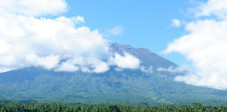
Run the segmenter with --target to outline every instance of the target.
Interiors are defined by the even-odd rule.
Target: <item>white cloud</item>
[[[0,73],[2,73],[7,72],[12,70],[13,69],[3,68],[5,67],[0,67]]]
[[[67,9],[67,5],[65,1],[66,0],[0,0],[0,14],[13,13],[28,16],[38,16],[51,14],[54,15],[65,12]]]
[[[227,89],[227,70],[226,66],[227,62],[227,49],[226,51],[227,45],[227,19],[223,18],[223,17],[227,16],[226,10],[227,2],[224,0],[210,0],[204,4],[200,7],[202,11],[197,13],[197,15],[208,16],[212,14],[219,18],[223,19],[218,21],[217,20],[208,18],[195,21],[187,24],[185,29],[190,33],[184,36],[183,36],[169,44],[167,49],[165,51],[166,53],[173,52],[178,52],[182,54],[188,58],[186,59],[192,60],[193,63],[197,71],[195,74],[189,74],[185,76],[180,76],[175,79],[178,81],[183,81],[187,83],[201,86],[205,86],[220,89]]]
[[[172,22],[172,26],[176,27],[180,27],[181,25],[181,21],[177,19],[173,19]]]
[[[58,71],[71,72],[79,71],[93,73],[101,73],[105,72],[109,70],[109,66],[115,66],[119,67],[123,69],[136,69],[139,65],[139,59],[127,53],[123,56],[118,55],[120,54],[113,55],[109,51],[109,47],[108,43],[97,30],[91,31],[87,26],[77,27],[78,23],[84,23],[84,19],[82,16],[72,17],[70,18],[62,16],[53,19],[42,17],[38,18],[32,16],[39,16],[49,14],[54,15],[63,12],[67,9],[67,5],[64,0],[1,0],[0,3],[0,23],[0,73],[16,69],[19,69],[32,66],[45,68],[45,69]],[[114,59],[114,64],[109,62]],[[121,61],[125,61],[125,63],[119,62]]]
[[[122,56],[119,54],[115,54],[114,58],[111,59],[111,63],[115,65],[117,65],[118,68],[127,69],[127,68],[130,69],[138,69],[140,65],[140,60],[132,55],[125,52],[124,51],[124,56]]]
[[[124,69],[117,67],[116,66],[115,71],[116,71],[120,72],[124,70]]]
[[[85,22],[84,17],[80,16],[77,16],[74,21],[78,22],[76,24],[80,23],[84,23]]]
[[[119,35],[123,33],[124,29],[124,27],[120,25],[113,27],[108,30],[105,32],[107,36],[108,35]]]
[[[28,54],[27,56],[26,54],[25,60],[29,63],[34,66],[39,66],[44,67],[44,68],[49,70],[54,68],[58,65],[59,61],[59,56],[54,56],[52,55],[44,57],[40,57],[34,54]]]
[[[79,71],[79,67],[77,66],[76,66],[68,61],[67,62],[63,62],[62,64],[58,66],[59,67],[54,70],[56,71],[60,71],[73,72]]]
[[[67,24],[73,27],[80,23],[84,23],[85,21],[83,17],[82,16],[78,16],[69,18],[62,16],[60,18],[59,16],[56,20],[63,23]]]
[[[167,68],[164,68],[160,67],[155,70],[159,72],[164,72],[177,73],[188,73],[192,71],[191,69],[190,71],[190,68],[188,66],[184,65],[180,66],[175,67],[171,66]]]
[[[215,15],[221,18],[227,18],[227,6],[226,8],[227,4],[227,1],[225,0],[208,0],[207,2],[202,4],[198,9],[199,9],[199,13],[198,11],[196,14],[197,17],[202,16],[206,16]]]
[[[150,66],[147,68],[143,67],[145,66],[140,66],[140,70],[143,72],[148,73],[153,73],[153,68],[154,67]]]
[[[90,61],[86,61],[86,63],[71,63],[86,66],[95,66],[94,72],[101,72],[101,65],[103,65],[103,61],[100,59],[108,55],[108,46],[107,42],[103,39],[101,34],[96,31],[92,31],[87,27],[83,27],[75,28],[76,23],[74,18],[61,17],[54,19],[47,19],[43,18],[39,19],[36,18],[11,14],[12,15],[2,16],[0,18],[0,45],[2,49],[0,51],[0,66],[7,67],[10,69],[14,69],[21,68],[29,66],[39,66],[43,67],[47,69],[53,69],[58,66],[58,65],[61,60],[66,60],[78,57],[82,57],[85,59],[92,57],[96,57],[98,61],[94,63],[95,62]]]
[[[99,63],[95,64],[94,68],[94,72],[97,73],[101,73],[105,72],[109,70],[109,65],[106,64],[108,63],[102,62],[97,62]]]

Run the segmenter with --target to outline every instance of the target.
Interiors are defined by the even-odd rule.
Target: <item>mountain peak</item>
[[[124,52],[130,53],[131,54],[138,58],[139,58],[143,65],[147,67],[151,66],[155,68],[161,67],[165,68],[172,67],[170,66],[174,67],[178,66],[174,63],[154,53],[149,50],[150,49],[144,48],[134,48],[130,45],[127,45],[115,43],[110,43],[110,51],[112,52],[116,52],[122,55],[123,55]]]

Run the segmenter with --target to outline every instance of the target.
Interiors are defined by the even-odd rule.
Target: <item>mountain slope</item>
[[[147,105],[156,104],[189,104],[193,102],[200,102],[206,104],[216,104],[227,105],[227,92],[203,87],[198,87],[174,81],[173,78],[176,74],[154,71],[153,73],[145,73],[138,69],[136,70],[125,69],[121,71],[116,71],[114,67],[111,67],[109,71],[101,74],[95,74],[79,72],[58,72],[50,71],[39,68],[27,68],[8,72],[0,74],[0,99],[24,101],[30,101],[34,100],[44,102],[78,103],[99,104],[107,103],[108,104],[142,104]],[[164,68],[177,65],[143,48],[137,49],[127,45],[115,44],[111,44],[111,50],[123,54],[123,52],[127,52],[137,57],[142,61],[142,65],[147,67],[151,66],[154,68],[162,67]]]

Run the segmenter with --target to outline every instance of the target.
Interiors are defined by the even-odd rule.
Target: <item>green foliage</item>
[[[47,103],[49,104],[33,102],[31,103],[13,103],[7,102],[9,103],[0,103],[0,111],[3,112],[226,112],[227,108],[227,107],[207,107],[200,105],[199,107],[196,103],[196,106],[138,106],[120,105],[86,105],[82,104],[78,105],[69,104],[65,104]]]
[[[27,69],[18,71],[5,73],[0,75],[0,99],[5,99],[9,100],[18,101],[25,103],[33,101],[45,102],[72,103],[97,104],[120,104],[153,105],[185,105],[190,104],[194,102],[200,102],[207,105],[227,105],[227,99],[226,92],[217,92],[220,90],[217,90],[189,85],[182,83],[173,81],[169,76],[161,74],[156,73],[150,74],[145,74],[138,70],[125,70],[121,72],[117,72],[112,69],[106,73],[100,74],[72,73],[56,72],[48,71],[37,69]],[[220,94],[226,94],[224,95],[218,95]]]

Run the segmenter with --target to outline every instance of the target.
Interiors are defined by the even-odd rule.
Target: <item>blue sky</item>
[[[169,1],[163,0],[145,0],[139,1],[123,0],[100,0],[96,1],[84,0],[67,0],[69,7],[68,12],[63,14],[65,16],[70,17],[79,15],[84,17],[86,26],[92,29],[97,29],[99,32],[104,33],[110,29],[117,26],[122,26],[123,30],[121,34],[103,37],[113,42],[125,44],[129,44],[137,48],[147,48],[152,51],[178,64],[191,64],[184,57],[179,54],[175,53],[171,53],[167,55],[163,55],[161,52],[166,49],[167,45],[175,39],[181,36],[186,33],[183,27],[177,27],[172,26],[172,19],[177,19],[185,21],[192,19],[189,13],[188,8],[192,7],[193,4],[188,0],[173,0]]]
[[[76,71],[102,73],[108,71],[110,66],[116,65],[121,68],[137,69],[141,69],[140,62],[137,58],[129,54],[122,56],[115,54],[110,55],[106,41],[114,42],[131,45],[136,48],[147,48],[160,55],[179,65],[189,65],[194,71],[189,73],[184,76],[179,76],[174,79],[178,81],[190,84],[215,88],[220,89],[227,89],[227,70],[226,66],[227,62],[227,43],[227,0],[221,0],[149,0],[138,1],[124,0],[98,0],[94,1],[82,0],[31,0],[33,1],[23,0],[18,1],[12,0],[0,0],[0,72],[4,72],[31,66],[40,67],[50,70],[72,72]],[[176,70],[181,70],[181,68],[176,68]]]

